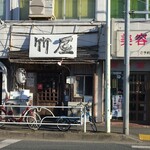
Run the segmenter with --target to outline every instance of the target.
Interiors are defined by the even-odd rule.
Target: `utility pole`
[[[150,14],[149,7],[149,0],[146,0],[146,11],[137,11],[131,10],[130,12],[130,0],[126,0],[125,9],[125,40],[124,57],[125,55],[124,60],[124,74],[125,72],[124,77],[124,113],[123,130],[124,134],[129,135],[129,90],[130,92],[129,87],[129,83],[130,67],[130,52],[129,47],[130,37],[129,33],[130,29],[130,14],[144,14],[146,15],[146,19],[148,19],[148,14]]]
[[[106,132],[108,133],[112,132],[110,130],[110,112],[111,110],[110,101],[111,103],[110,98],[111,98],[110,95],[110,76],[111,72],[110,67],[110,0],[106,0],[106,23],[107,43],[106,51],[105,55],[106,53],[105,62],[105,78],[106,76],[105,83],[105,89],[106,87],[105,92],[105,122]]]
[[[130,37],[129,33],[130,29],[130,0],[126,0],[125,7],[125,40],[124,57],[124,85],[123,83],[124,87],[124,112],[123,121],[124,119],[123,124],[123,132],[125,135],[129,135],[129,84],[130,68],[130,53],[129,46],[130,42],[129,44]]]

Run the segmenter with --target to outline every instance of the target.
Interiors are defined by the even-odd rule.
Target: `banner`
[[[121,95],[113,95],[112,98],[112,117],[118,117],[116,118],[121,117],[122,117],[122,112],[123,112],[122,108],[123,96]]]

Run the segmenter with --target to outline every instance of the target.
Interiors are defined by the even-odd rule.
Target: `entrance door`
[[[130,121],[137,122],[145,122],[147,120],[146,115],[146,91],[145,87],[146,81],[146,75],[144,74],[134,73],[130,75]]]
[[[47,73],[38,73],[37,76],[37,105],[42,106],[54,106],[59,104],[60,100],[60,87],[59,89],[60,85],[59,86],[60,82],[60,78],[58,73],[49,73],[45,72]]]

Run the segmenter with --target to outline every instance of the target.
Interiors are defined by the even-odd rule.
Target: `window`
[[[131,3],[131,10],[140,11],[145,11],[146,5],[146,0],[133,0]],[[131,18],[145,18],[145,15],[138,14],[135,14],[131,15]]]
[[[95,0],[54,0],[54,14],[57,20],[58,19],[91,19],[95,18]],[[13,0],[11,4],[10,2],[12,1],[1,0],[0,1],[0,18],[3,19],[4,19],[4,16],[7,15],[5,18],[14,19],[14,18],[18,20],[19,16],[20,18],[20,20],[28,20],[29,18],[29,4],[30,0],[24,0],[14,1]],[[5,6],[8,7],[7,10],[7,14],[5,14]],[[10,8],[14,8],[11,10],[10,12]],[[17,8],[19,11],[16,11]],[[20,10],[19,9],[20,6]]]
[[[20,0],[20,20],[28,20],[29,10],[29,0]]]
[[[124,18],[125,2],[124,0],[112,0],[111,3],[111,17],[114,18]],[[133,0],[131,1],[130,10],[141,11],[145,11],[146,9],[146,0]],[[130,18],[145,18],[145,14],[134,14],[130,16],[132,17]],[[150,3],[150,0],[149,1]],[[150,9],[150,6],[149,7]]]
[[[80,75],[76,76],[74,87],[74,96],[76,97],[91,96],[93,95],[93,77],[91,76],[87,76]]]
[[[95,18],[95,0],[55,0],[55,15],[56,19],[82,19],[91,18]]]
[[[3,19],[4,21],[4,15],[5,13],[4,14],[5,10],[4,7],[5,9],[5,5],[4,0],[0,0],[0,19]]]
[[[111,17],[114,18],[124,18],[124,12],[125,8],[124,10],[125,6],[125,1],[123,0],[112,0],[111,3]]]

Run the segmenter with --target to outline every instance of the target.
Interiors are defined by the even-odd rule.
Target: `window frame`
[[[93,76],[91,75],[76,75],[75,77],[75,81],[73,86],[74,88],[73,94],[74,92],[73,96],[74,94],[74,97],[82,97],[89,96],[90,97],[91,96],[92,98],[93,94]],[[91,87],[92,92],[90,93],[92,94],[85,94],[86,92],[86,86],[85,88],[86,82],[86,77],[91,77],[92,84],[91,82],[92,85],[88,87]],[[78,85],[77,80],[78,77],[82,78],[81,77],[83,78],[83,82],[82,89],[83,87],[82,92],[82,94],[76,92],[78,91],[77,88],[77,83]]]

